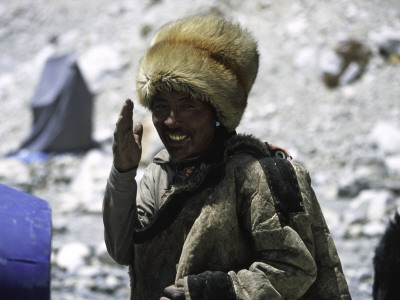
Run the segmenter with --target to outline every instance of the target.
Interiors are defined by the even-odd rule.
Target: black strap
[[[152,238],[156,235],[169,227],[177,217],[185,205],[187,200],[195,193],[200,189],[212,186],[216,186],[223,178],[225,174],[225,163],[221,163],[210,170],[205,176],[204,180],[195,190],[183,191],[175,195],[172,195],[160,209],[156,216],[149,225],[143,228],[134,228],[133,239],[135,244],[140,244]]]
[[[304,212],[304,205],[294,168],[288,160],[279,158],[267,157],[260,160],[260,163],[265,173],[274,202],[275,208],[282,226],[288,225],[289,221],[289,214],[291,213]]]

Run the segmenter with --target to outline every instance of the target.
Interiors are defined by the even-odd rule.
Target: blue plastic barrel
[[[37,300],[45,300],[50,299],[50,271],[51,267],[50,263],[52,230],[51,219],[51,210],[49,205],[46,201],[4,185],[0,183],[0,299],[7,300]]]

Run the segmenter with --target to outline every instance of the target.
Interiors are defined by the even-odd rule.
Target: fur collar
[[[234,154],[242,152],[254,154],[258,156],[271,156],[265,144],[257,138],[252,135],[242,134],[237,134],[228,140],[225,151],[224,158],[225,161]]]

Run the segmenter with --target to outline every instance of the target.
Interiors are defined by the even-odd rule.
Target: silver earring
[[[216,121],[216,127],[219,127],[221,125],[219,121]]]

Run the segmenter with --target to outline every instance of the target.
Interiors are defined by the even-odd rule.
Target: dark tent
[[[52,57],[47,60],[39,83],[31,102],[31,106],[33,113],[33,123],[31,131],[27,138],[23,142],[20,148],[34,152],[66,152],[87,150],[95,146],[96,143],[92,140],[92,117],[93,95],[89,90],[79,69],[74,54],[68,54],[62,56]]]

